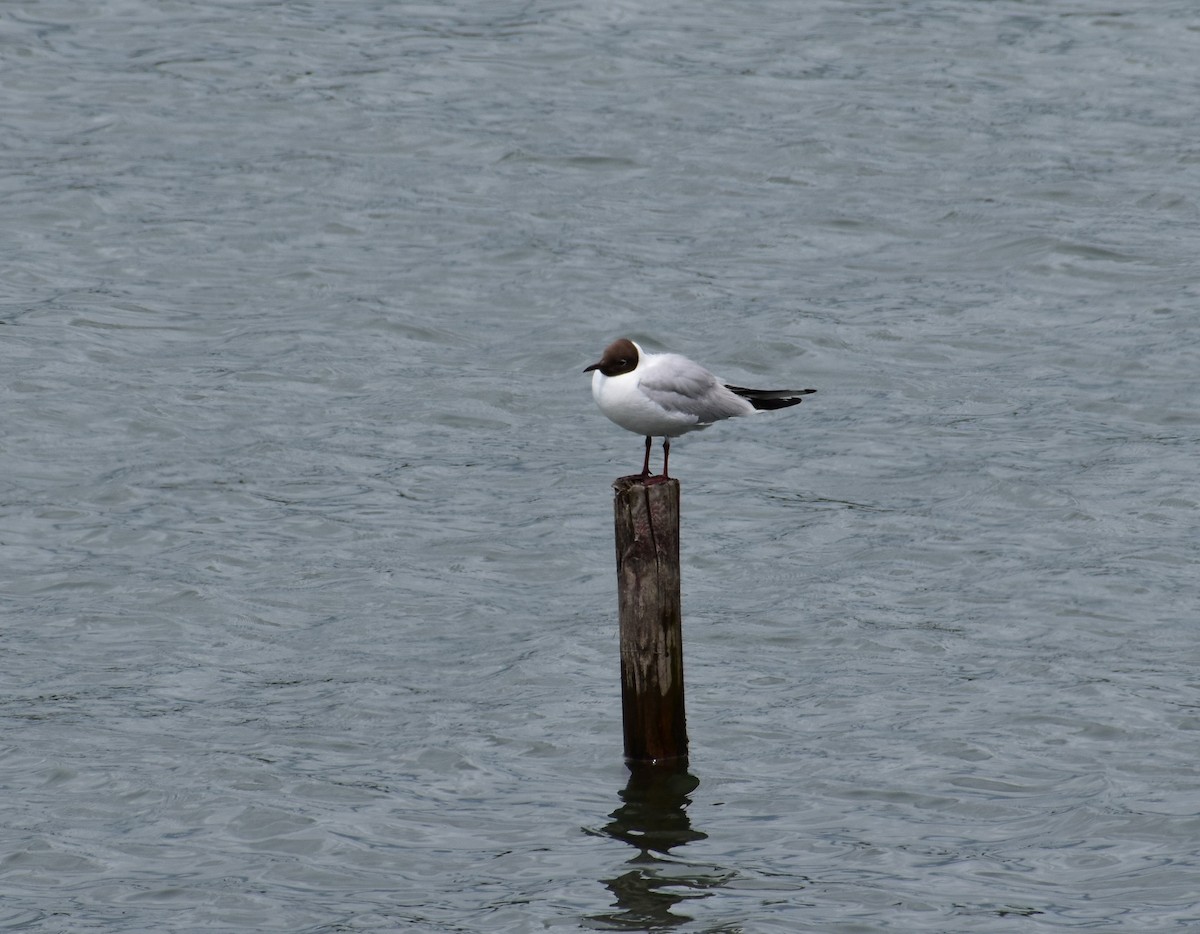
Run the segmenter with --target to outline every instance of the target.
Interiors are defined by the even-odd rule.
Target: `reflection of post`
[[[683,669],[679,555],[680,485],[676,479],[648,481],[639,475],[616,480],[614,502],[619,599],[621,671],[625,756],[630,761],[687,760],[687,746]]]
[[[622,805],[611,814],[612,820],[604,829],[606,833],[642,850],[668,854],[672,848],[707,838],[705,833],[693,829],[686,809],[691,802],[689,797],[699,784],[699,780],[681,767],[669,766],[665,767],[633,763],[630,767],[630,777],[625,788],[620,794]]]
[[[709,891],[726,885],[736,874],[715,869],[710,865],[692,866],[674,849],[706,838],[706,834],[692,827],[688,812],[691,794],[700,783],[680,761],[665,764],[629,763],[631,775],[626,786],[620,793],[621,803],[601,832],[634,848],[635,854],[620,874],[602,881],[616,899],[612,910],[592,917],[606,930],[664,931],[694,919],[675,910],[682,902],[706,897]]]

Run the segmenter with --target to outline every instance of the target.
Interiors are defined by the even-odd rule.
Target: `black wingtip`
[[[756,410],[773,410],[793,406],[801,403],[804,395],[815,393],[816,389],[790,390],[759,390],[735,386],[726,384],[726,388],[750,402]]]

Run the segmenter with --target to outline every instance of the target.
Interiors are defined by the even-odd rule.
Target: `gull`
[[[667,479],[670,439],[691,431],[703,429],[720,420],[793,406],[802,402],[802,397],[817,390],[757,390],[725,384],[702,366],[683,356],[671,353],[655,354],[646,352],[633,340],[621,338],[608,345],[599,361],[585,368],[584,372],[592,372],[592,394],[602,413],[619,426],[645,437],[645,456],[641,477],[650,477],[649,463],[653,437],[662,437],[664,456],[662,479]]]

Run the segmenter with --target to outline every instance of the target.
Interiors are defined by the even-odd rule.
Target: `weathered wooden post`
[[[639,475],[619,478],[613,485],[619,606],[622,695],[625,759],[637,762],[687,761],[687,742],[685,712],[679,554],[680,482],[675,479],[647,478]]]

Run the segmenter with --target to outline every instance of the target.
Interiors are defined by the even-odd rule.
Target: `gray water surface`
[[[1198,13],[1192,3],[861,2],[309,4],[43,0],[0,7],[0,831],[0,931],[511,932],[594,929],[735,932],[1185,931],[1200,928],[1200,643],[1197,635],[1200,144],[1196,133]],[[620,335],[696,357],[733,383],[818,387],[803,406],[680,439],[671,462],[683,485],[683,589],[691,760],[687,774],[652,783],[622,764],[610,481],[640,467],[641,442],[598,415],[582,369]]]

